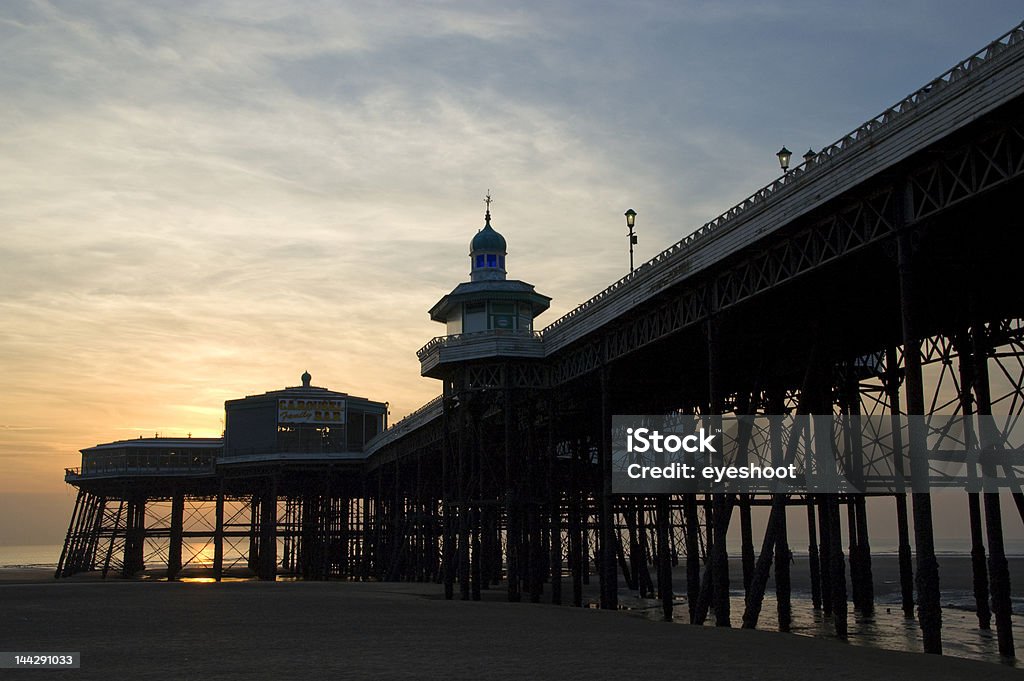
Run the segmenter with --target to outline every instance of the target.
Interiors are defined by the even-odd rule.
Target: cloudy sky
[[[24,543],[28,532],[61,538],[69,497],[61,467],[77,465],[81,446],[141,435],[220,435],[223,400],[290,385],[308,368],[316,384],[390,402],[395,420],[439,393],[437,382],[419,377],[415,351],[443,328],[429,321],[425,310],[468,274],[467,243],[482,223],[483,196],[492,190],[494,226],[508,238],[510,276],[531,282],[554,300],[545,324],[599,291],[629,269],[622,211],[638,210],[639,260],[647,259],[777,176],[776,150],[784,144],[798,153],[830,143],[1021,21],[1020,2],[522,2],[155,2],[14,0],[0,7],[0,377],[0,511],[57,503],[61,511],[14,530],[0,522],[0,543]]]

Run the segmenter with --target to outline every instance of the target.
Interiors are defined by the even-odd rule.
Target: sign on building
[[[299,423],[339,425],[344,423],[345,405],[345,400],[337,399],[279,399],[278,416],[277,423]]]

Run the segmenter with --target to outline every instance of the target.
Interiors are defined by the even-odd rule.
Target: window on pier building
[[[362,451],[366,443],[382,430],[383,422],[383,415],[370,412],[364,412],[350,409],[348,413],[348,451]]]
[[[492,302],[488,327],[491,329],[502,330],[514,330],[516,327],[516,308],[515,303]]]
[[[469,333],[488,330],[486,305],[483,303],[468,303],[464,306],[463,329],[463,333]]]
[[[532,324],[533,318],[531,306],[527,303],[519,303],[518,308],[518,329],[528,331],[532,331]]]
[[[280,452],[320,453],[341,452],[346,451],[345,432],[345,425],[299,424],[279,424],[277,428],[277,447]]]

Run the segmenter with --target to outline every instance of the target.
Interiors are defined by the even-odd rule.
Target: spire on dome
[[[477,232],[470,244],[471,274],[472,281],[491,280],[502,280],[506,279],[505,262],[507,248],[505,238],[490,225],[491,216],[489,208],[493,200],[488,189],[485,199],[485,226]]]

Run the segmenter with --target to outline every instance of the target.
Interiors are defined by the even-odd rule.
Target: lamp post
[[[629,209],[624,213],[628,230],[630,262],[630,272],[634,272],[634,266],[633,247],[637,242],[637,238],[634,232],[635,219],[637,214],[633,209]]]
[[[784,175],[788,173],[789,165],[792,154],[784,145],[777,154],[780,165]]]

